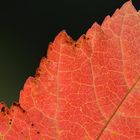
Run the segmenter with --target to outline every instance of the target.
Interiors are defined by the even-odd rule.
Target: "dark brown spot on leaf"
[[[34,125],[32,122],[31,126],[33,127]]]
[[[83,35],[83,39],[86,39],[86,37],[87,36]]]
[[[75,42],[74,47],[77,47],[77,44]]]
[[[13,124],[12,123],[12,119],[9,120],[9,125]]]
[[[37,130],[37,134],[40,134],[39,130],[38,132]]]
[[[22,111],[24,114],[26,112],[20,105],[19,103],[13,102],[13,106],[19,107]]]
[[[1,109],[1,112],[5,112],[5,108],[4,105]]]
[[[16,106],[18,104],[15,102],[13,102],[13,106]]]

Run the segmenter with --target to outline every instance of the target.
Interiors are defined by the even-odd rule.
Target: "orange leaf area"
[[[135,9],[130,1],[127,1],[121,8],[116,10],[112,17],[108,16],[106,17],[101,26],[96,23],[94,23],[90,29],[75,42],[65,31],[60,32],[49,46],[47,56],[43,57],[37,70],[35,77],[29,77],[20,93],[19,103],[14,103],[9,110],[2,102],[0,105],[0,140],[140,140],[140,12]]]

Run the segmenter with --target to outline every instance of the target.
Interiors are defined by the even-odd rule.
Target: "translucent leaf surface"
[[[56,37],[53,43],[50,43],[47,56],[43,57],[37,70],[35,77],[29,77],[20,93],[19,103],[14,103],[9,110],[2,102],[0,105],[0,139],[3,140],[140,140],[140,60],[140,13],[136,11],[131,2],[132,1],[127,1],[121,8],[116,10],[112,17],[108,16],[106,17],[101,26],[96,23],[94,23],[90,29],[75,42],[69,37],[65,31],[60,32]]]

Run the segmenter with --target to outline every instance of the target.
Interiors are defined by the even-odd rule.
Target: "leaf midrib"
[[[120,107],[124,102],[131,92],[135,87],[140,80],[140,75],[135,82],[128,91],[119,104],[115,110],[110,117],[107,122],[98,135],[96,139],[97,140],[99,140],[105,130],[113,118],[116,114]]]

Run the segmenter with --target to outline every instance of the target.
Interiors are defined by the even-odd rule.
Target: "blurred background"
[[[36,69],[39,65],[40,59],[45,55],[47,51],[48,43],[54,39],[54,38],[61,30],[66,29],[67,33],[75,40],[76,40],[91,27],[96,20],[100,25],[104,18],[108,15],[112,15],[116,9],[121,7],[123,3],[128,0],[65,0],[33,0],[23,1],[19,0],[17,1],[1,1],[0,4],[0,101],[4,101],[9,107],[13,101],[18,101],[20,91],[23,87],[24,83],[29,76],[34,76]],[[140,1],[136,0],[136,1],[133,0],[133,3],[137,10],[140,9]]]

